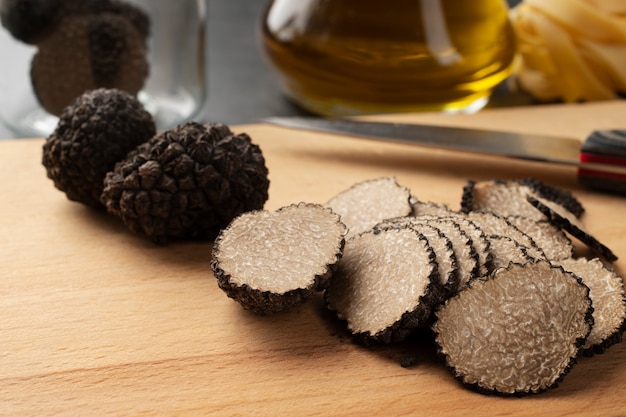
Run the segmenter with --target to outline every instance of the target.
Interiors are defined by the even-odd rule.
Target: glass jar
[[[119,1],[99,0],[66,0],[48,3],[57,6],[43,6],[39,9],[19,10],[11,0],[0,0],[2,23],[0,27],[0,53],[4,56],[0,71],[0,120],[19,136],[41,137],[49,135],[56,126],[60,112],[77,96],[88,90],[99,88],[118,88],[136,95],[153,115],[158,129],[164,129],[193,118],[204,106],[206,95],[206,70],[207,0],[123,0]]]
[[[508,6],[504,0],[272,0],[262,18],[262,43],[266,55],[278,72],[286,93],[304,108],[324,116],[341,116],[372,113],[416,111],[474,111],[485,105],[494,88],[508,76],[515,53],[514,35],[508,17]]]

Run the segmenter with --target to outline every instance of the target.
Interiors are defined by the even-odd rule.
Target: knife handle
[[[584,186],[602,191],[620,194],[626,194],[626,130],[599,130],[593,132],[585,141],[581,148],[578,175],[579,182]]]

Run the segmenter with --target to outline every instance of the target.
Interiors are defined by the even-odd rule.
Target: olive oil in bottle
[[[272,0],[263,16],[262,39],[264,50],[271,64],[277,69],[285,90],[297,103],[315,113],[327,116],[339,116],[373,113],[413,111],[473,111],[483,106],[496,86],[508,76],[515,52],[514,37],[508,18],[508,7],[503,0]]]

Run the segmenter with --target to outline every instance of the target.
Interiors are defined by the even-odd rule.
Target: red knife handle
[[[626,130],[602,130],[593,132],[582,145],[580,155],[580,165],[578,171],[578,178],[580,183],[587,187],[608,192],[622,194],[626,194]]]

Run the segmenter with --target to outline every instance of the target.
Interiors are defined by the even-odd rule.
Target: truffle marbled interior
[[[338,216],[329,210],[317,205],[300,204],[284,208],[275,212],[259,211],[245,214],[235,219],[218,239],[219,246],[216,257],[220,267],[229,277],[230,283],[239,286],[246,285],[253,289],[280,294],[299,288],[308,288],[315,284],[315,276],[326,274],[329,264],[333,264],[345,232],[345,226],[338,221]]]
[[[400,320],[405,313],[415,310],[420,304],[420,300],[430,290],[433,271],[436,267],[432,250],[425,239],[414,230],[408,229],[391,229],[361,234],[347,241],[344,252],[326,295],[328,304],[340,317],[348,322],[348,326],[353,333],[369,333],[374,335],[390,327]]]
[[[555,385],[571,366],[579,351],[581,341],[588,336],[592,324],[590,319],[591,301],[588,296],[588,290],[573,275],[542,261],[531,265],[515,265],[496,271],[491,279],[484,281],[476,281],[467,289],[448,301],[437,313],[438,320],[432,328],[437,333],[436,340],[449,365],[463,382],[477,386],[481,389],[507,394],[539,392]]]

